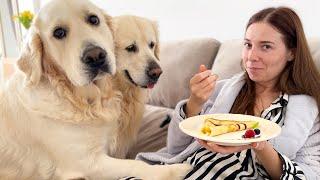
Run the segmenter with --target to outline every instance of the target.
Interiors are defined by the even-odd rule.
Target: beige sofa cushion
[[[231,40],[222,43],[219,50],[213,65],[212,70],[215,73],[219,75],[219,80],[229,78],[235,74],[241,71],[242,71],[241,66],[241,53],[243,45],[243,41],[241,40]],[[308,42],[312,56],[314,59],[315,63],[319,70],[320,70],[320,38],[310,38],[309,37]]]
[[[200,64],[203,64],[210,68],[217,53],[220,44],[217,40],[210,38],[205,38],[201,39],[197,39],[178,41],[170,42],[162,45],[160,51],[160,64],[163,70],[163,74],[160,76],[159,81],[151,91],[148,103],[154,105],[163,106],[172,108],[176,106],[177,102],[181,100],[189,97],[189,81],[194,74],[198,71]]]
[[[214,61],[214,63],[212,67],[212,72],[218,75],[220,80],[229,78],[235,74],[241,71],[242,71],[241,66],[241,54],[243,45],[243,41],[241,40],[229,40],[224,42],[223,42],[220,47],[217,55]]]

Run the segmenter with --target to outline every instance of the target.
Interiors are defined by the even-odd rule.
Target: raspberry
[[[260,129],[254,129],[255,134],[258,135],[260,134]]]
[[[255,131],[251,129],[249,129],[245,132],[244,137],[247,138],[254,138],[255,136]]]

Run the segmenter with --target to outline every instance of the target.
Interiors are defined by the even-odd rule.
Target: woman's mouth
[[[255,71],[259,71],[263,69],[264,68],[256,67],[247,67],[247,70],[255,72]]]
[[[246,67],[249,69],[256,70],[262,69],[264,68],[258,67]]]

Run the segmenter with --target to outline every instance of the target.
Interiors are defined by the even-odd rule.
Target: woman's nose
[[[258,54],[258,50],[257,49],[253,47],[253,49],[252,47],[249,51],[248,49],[248,60],[253,61],[257,61],[259,58]]]

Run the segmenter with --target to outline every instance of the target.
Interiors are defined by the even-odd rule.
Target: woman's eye
[[[136,52],[138,50],[136,45],[134,44],[132,44],[130,45],[125,48],[127,50],[125,51],[132,52]]]
[[[61,27],[59,27],[55,29],[53,33],[53,36],[57,39],[61,39],[65,38],[67,34],[67,30]]]
[[[269,45],[264,45],[261,47],[265,50],[271,49],[271,46]]]
[[[245,42],[244,45],[245,47],[249,49],[249,47],[250,49],[252,45],[249,43]]]
[[[87,19],[87,22],[91,24],[92,25],[96,26],[99,25],[100,21],[98,17],[95,15],[89,15]]]

